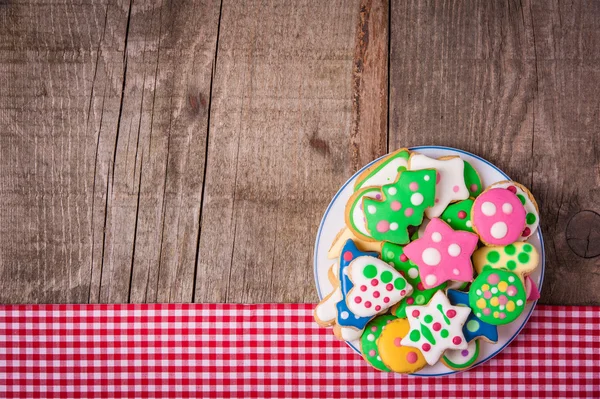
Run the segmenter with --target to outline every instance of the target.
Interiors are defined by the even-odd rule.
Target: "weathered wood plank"
[[[0,302],[87,302],[90,295],[91,265],[101,256],[93,245],[96,227],[103,216],[102,200],[108,183],[97,170],[107,170],[118,119],[123,71],[123,53],[129,2],[93,2],[75,5],[70,2],[31,2],[0,4],[0,78],[3,84],[0,99],[0,294]]]
[[[102,238],[104,261],[98,265],[101,271],[99,302],[190,302],[192,298],[199,225],[199,217],[204,171],[209,98],[220,8],[220,0],[187,1],[133,4],[130,17],[126,51],[126,73],[123,89],[123,101],[108,197],[105,234]]]
[[[312,268],[312,250],[319,221],[333,194],[351,173],[352,146],[350,138],[351,126],[353,46],[359,6],[358,1],[291,1],[273,2],[247,0],[223,2],[208,144],[208,157],[202,217],[195,301],[200,302],[291,302],[316,300]]]
[[[517,180],[531,187],[541,206],[543,231],[546,237],[547,269],[542,302],[559,304],[600,303],[598,266],[600,258],[582,259],[574,255],[567,245],[565,231],[569,219],[581,209],[599,210],[598,170],[599,92],[598,46],[600,42],[598,6],[593,3],[555,4],[534,6],[528,2],[417,2],[392,2],[390,94],[390,148],[420,144],[440,144],[466,149],[489,159]]]

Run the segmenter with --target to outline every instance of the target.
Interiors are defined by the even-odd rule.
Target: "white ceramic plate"
[[[331,291],[332,287],[327,277],[328,269],[335,261],[327,258],[327,253],[336,235],[344,226],[344,212],[346,203],[353,192],[353,184],[357,176],[377,160],[375,160],[361,169],[344,184],[333,198],[322,219],[316,238],[314,258],[314,270],[316,286],[320,300]],[[505,173],[489,162],[477,156],[467,152],[449,147],[433,146],[420,146],[409,149],[434,158],[451,155],[457,155],[470,163],[476,169],[482,180],[484,188],[496,182],[510,179]],[[537,302],[529,302],[520,317],[510,324],[498,327],[499,340],[495,345],[481,340],[479,360],[471,368],[475,367],[487,361],[503,350],[519,333],[527,322]],[[541,255],[541,265],[531,274],[531,278],[536,282],[541,292],[545,268],[545,254],[541,232],[538,227],[538,232],[530,238],[529,242],[535,246]],[[435,366],[428,366],[413,375],[424,376],[438,376],[460,372],[447,367],[439,361]],[[347,344],[360,355],[360,346],[357,340]]]

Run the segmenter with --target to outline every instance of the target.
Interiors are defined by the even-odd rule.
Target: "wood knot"
[[[573,252],[580,257],[588,259],[600,256],[600,214],[590,210],[584,210],[574,215],[567,224],[566,231],[566,237],[568,245]]]
[[[191,110],[194,115],[198,115],[199,114],[202,109],[202,111],[206,110],[207,104],[207,102],[205,96],[201,93],[197,94],[199,95],[189,94],[188,97],[188,103]]]

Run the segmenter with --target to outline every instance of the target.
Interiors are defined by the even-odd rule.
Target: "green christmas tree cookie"
[[[441,216],[442,220],[455,230],[459,230],[471,232],[474,232],[472,227],[471,216],[471,211],[474,201],[471,199],[467,199],[450,205],[445,209]]]
[[[398,179],[395,183],[382,186],[383,197],[381,201],[371,198],[364,198],[363,203],[367,224],[367,228],[374,240],[381,241],[387,241],[399,244],[409,243],[408,226],[416,226],[422,223],[424,210],[434,205],[436,180],[436,171],[432,169],[401,172]]]
[[[404,255],[403,247],[399,245],[393,244],[385,241],[382,246],[381,257],[382,260],[392,265],[395,269],[401,273],[413,288],[413,292],[408,296],[403,299],[396,305],[392,309],[392,313],[401,318],[406,318],[406,307],[412,305],[423,305],[429,302],[429,301],[438,290],[446,288],[447,283],[444,283],[439,286],[429,289],[424,289],[418,271],[418,267]]]

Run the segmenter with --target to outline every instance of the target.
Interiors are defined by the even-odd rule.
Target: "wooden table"
[[[129,1],[66,1],[0,0],[0,302],[316,302],[312,265],[313,242],[323,212],[337,188],[361,166],[379,155],[403,146],[433,144],[457,147],[483,156],[532,189],[540,205],[548,260],[542,302],[554,304],[600,304],[600,1],[387,1],[379,0],[283,1],[219,0],[159,2]]]

